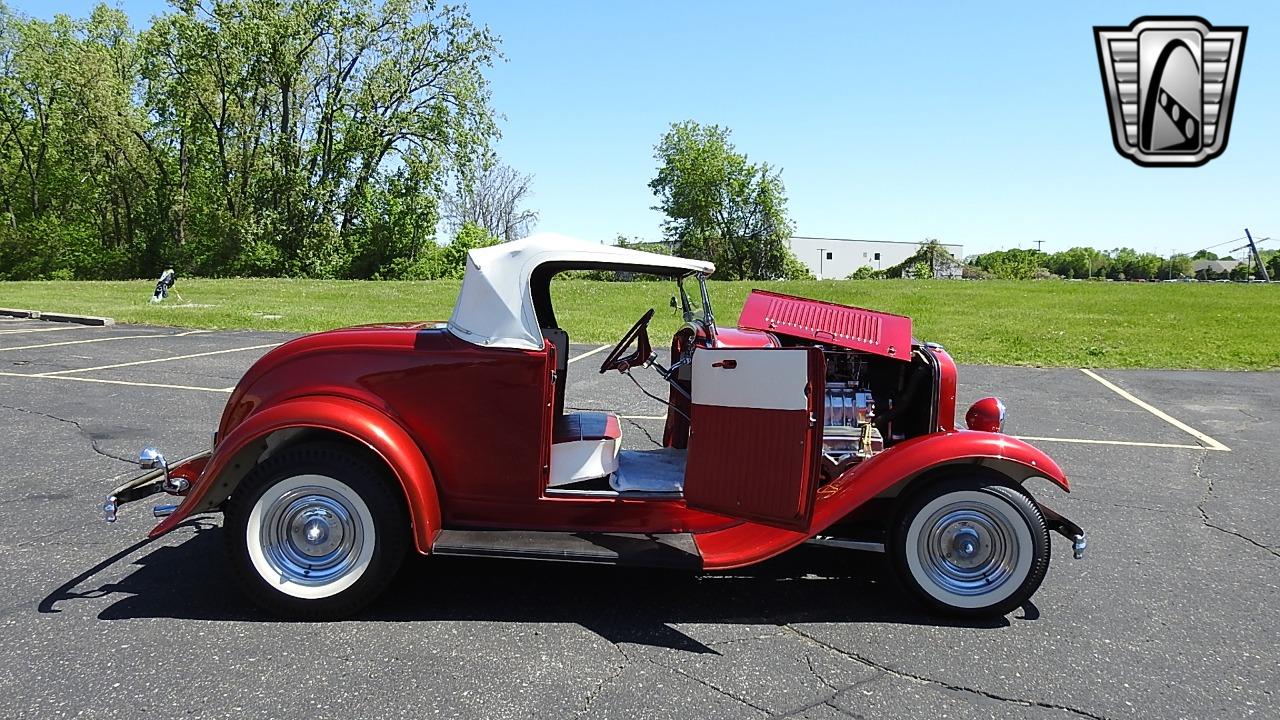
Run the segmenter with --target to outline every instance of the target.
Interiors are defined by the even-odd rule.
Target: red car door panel
[[[824,361],[820,350],[813,348],[766,349],[699,349],[693,356],[691,428],[684,491],[688,507],[793,530],[807,530],[812,513],[818,472],[817,451],[820,442]]]

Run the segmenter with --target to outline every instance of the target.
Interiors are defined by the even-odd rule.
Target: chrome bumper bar
[[[109,493],[101,507],[106,523],[114,523],[117,518],[118,509],[125,504],[162,492],[172,495],[185,495],[190,482],[184,478],[171,478],[169,473],[170,467],[163,456],[151,448],[145,448],[140,455],[139,466],[149,471],[117,487]],[[155,507],[152,512],[155,517],[163,517],[173,513],[177,505],[162,504]],[[209,456],[211,451],[205,451],[181,460],[173,467],[180,467],[190,462]]]

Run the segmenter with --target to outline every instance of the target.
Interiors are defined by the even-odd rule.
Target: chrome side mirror
[[[142,469],[149,470],[159,468],[167,470],[167,463],[163,455],[159,451],[152,447],[146,447],[140,453],[138,463]]]

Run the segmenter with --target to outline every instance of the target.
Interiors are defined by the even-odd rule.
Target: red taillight
[[[966,413],[965,419],[967,427],[971,430],[990,432],[1002,432],[1005,418],[1005,406],[997,397],[986,397],[975,402]]]

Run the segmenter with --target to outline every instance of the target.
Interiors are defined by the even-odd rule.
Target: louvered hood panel
[[[912,341],[911,319],[907,317],[754,289],[748,296],[738,321],[740,328],[759,330],[806,340],[814,340],[856,350],[909,361]]]

